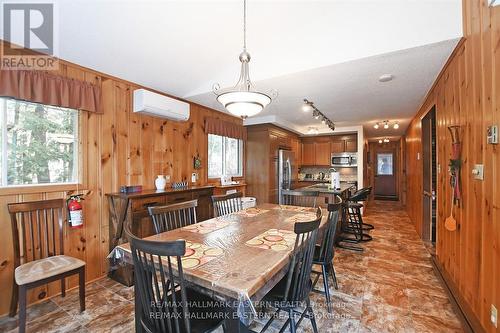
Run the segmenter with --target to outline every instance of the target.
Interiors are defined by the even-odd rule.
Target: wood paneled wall
[[[439,168],[437,190],[438,223],[436,252],[438,261],[456,290],[464,308],[472,313],[480,331],[499,332],[490,322],[490,309],[493,304],[500,309],[500,165],[499,146],[486,144],[486,127],[495,124],[500,125],[500,7],[489,8],[486,0],[463,0],[464,38],[451,57],[407,131],[406,136],[407,157],[406,161],[408,190],[407,210],[418,232],[422,234],[422,179],[423,175],[422,160],[416,157],[422,154],[421,131],[421,119],[435,104],[437,121],[437,150]],[[447,128],[451,125],[461,125],[463,129],[463,144],[461,181],[463,198],[461,207],[454,210],[459,227],[454,233],[444,229],[444,220],[450,214],[451,196],[448,171],[448,162],[451,156],[451,138]],[[484,164],[485,181],[473,179],[471,172],[474,164]]]
[[[199,172],[199,185],[212,182],[207,178],[207,136],[204,131],[204,120],[206,116],[214,117],[242,125],[242,120],[195,104],[191,104],[191,116],[187,122],[174,122],[163,119],[135,114],[131,112],[132,99],[131,94],[138,85],[62,61],[58,74],[77,79],[92,82],[101,86],[104,109],[104,115],[81,112],[83,160],[83,184],[77,189],[89,191],[83,203],[85,220],[83,229],[65,230],[65,250],[67,254],[83,259],[87,264],[87,281],[102,277],[107,273],[108,235],[108,209],[104,194],[118,191],[121,185],[130,185],[141,184],[146,188],[154,188],[154,180],[157,174],[171,174],[171,181],[191,180],[191,172]],[[77,191],[76,186],[43,186],[21,190],[10,190],[0,189],[0,279],[0,314],[7,313],[10,300],[13,272],[13,253],[10,221],[6,205],[11,202],[15,202],[65,197],[69,191]],[[59,293],[58,283],[34,289],[29,296],[31,302]],[[199,154],[202,160],[202,170],[193,170],[193,157]],[[71,280],[69,286],[76,286],[76,280]]]

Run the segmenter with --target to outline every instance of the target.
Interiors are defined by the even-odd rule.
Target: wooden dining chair
[[[163,242],[143,240],[135,237],[126,226],[125,231],[130,243],[134,267],[135,287],[135,309],[136,331],[142,331],[158,333],[187,333],[210,332],[220,327],[223,323],[225,309],[218,304],[215,300],[186,286],[181,258],[185,254],[186,244],[184,240],[167,241]],[[176,288],[171,288],[173,282]]]
[[[85,310],[85,262],[73,257],[64,255],[64,226],[63,222],[64,218],[63,210],[65,206],[64,199],[49,200],[7,204],[11,219],[14,253],[14,269],[13,289],[9,316],[15,316],[19,299],[19,333],[25,332],[26,324],[27,290],[59,280],[61,281],[61,295],[65,297],[65,278],[72,275],[79,275],[80,312]]]
[[[299,206],[310,207],[316,207],[317,203],[317,199],[319,196],[319,191],[307,191],[298,189],[300,190],[282,190],[282,204],[287,205]]]
[[[149,216],[151,216],[156,234],[157,234],[197,223],[196,209],[197,205],[197,200],[192,200],[190,201],[183,202],[162,206],[154,206],[148,207]]]
[[[224,195],[213,195],[211,198],[213,206],[214,212],[214,217],[218,217],[220,216],[229,214],[243,210],[243,203],[241,199],[243,195],[242,192],[233,193]]]
[[[287,275],[264,297],[264,301],[271,305],[277,309],[275,313],[265,325],[260,332],[264,332],[281,311],[288,312],[288,318],[280,331],[282,333],[286,326],[290,325],[290,332],[295,333],[297,328],[305,317],[310,318],[314,333],[318,332],[315,316],[310,301],[309,295],[312,288],[312,284],[310,276],[312,271],[313,258],[318,231],[322,216],[321,208],[318,208],[316,218],[314,221],[294,223],[294,231],[297,236]],[[301,312],[298,307],[305,302],[305,309]],[[295,321],[296,314],[300,314],[299,321]]]
[[[332,309],[329,288],[329,274],[331,274],[335,289],[338,289],[337,279],[333,263],[335,247],[335,242],[340,232],[339,216],[341,215],[342,204],[342,200],[339,196],[335,196],[335,199],[333,203],[328,204],[328,216],[326,229],[320,242],[320,244],[316,244],[313,260],[313,263],[321,267],[321,272],[315,271],[313,269],[312,273],[316,275],[316,277],[313,283],[313,291],[325,295],[327,303],[327,310],[331,313]],[[323,277],[324,292],[322,292],[316,289],[315,288],[321,274]]]

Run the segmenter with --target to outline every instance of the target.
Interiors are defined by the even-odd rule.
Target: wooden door
[[[330,165],[330,160],[331,154],[330,147],[330,143],[331,142],[328,141],[324,142],[316,142],[314,146],[315,150],[315,165],[323,166],[327,166]]]
[[[302,165],[314,165],[315,163],[315,150],[314,143],[312,142],[304,142],[302,146]]]
[[[385,151],[377,151],[375,158],[374,192],[376,199],[390,199],[397,200],[396,175],[396,170],[397,164],[396,153],[392,150]]]
[[[352,139],[350,138],[345,140],[345,151],[348,152],[357,152],[358,150],[357,143],[357,139]]]
[[[343,153],[345,149],[345,141],[343,140],[335,140],[331,142],[330,147],[331,153]]]

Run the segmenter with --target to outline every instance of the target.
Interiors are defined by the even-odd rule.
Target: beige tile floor
[[[339,291],[331,287],[333,307],[333,313],[329,314],[326,310],[324,296],[317,294],[311,296],[320,332],[463,332],[460,323],[439,281],[434,274],[427,249],[417,235],[404,210],[393,202],[374,202],[368,210],[364,221],[374,224],[376,228],[370,232],[374,240],[363,245],[366,250],[362,253],[339,249],[334,260],[339,283]],[[133,288],[127,288],[111,280],[104,278],[87,285],[87,310],[83,313],[79,312],[77,290],[70,291],[65,298],[59,296],[30,307],[28,313],[28,332],[132,332],[134,328],[133,307]],[[0,332],[17,332],[17,318],[0,317]],[[298,332],[313,332],[310,323],[306,318],[299,328]],[[274,322],[268,332],[278,332],[283,320]],[[257,321],[252,324],[252,329],[259,331],[263,322]]]

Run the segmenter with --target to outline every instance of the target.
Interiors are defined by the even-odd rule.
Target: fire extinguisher
[[[68,221],[71,228],[82,228],[84,219],[83,216],[83,208],[81,204],[81,200],[83,200],[81,193],[80,194],[72,195],[67,199]]]

